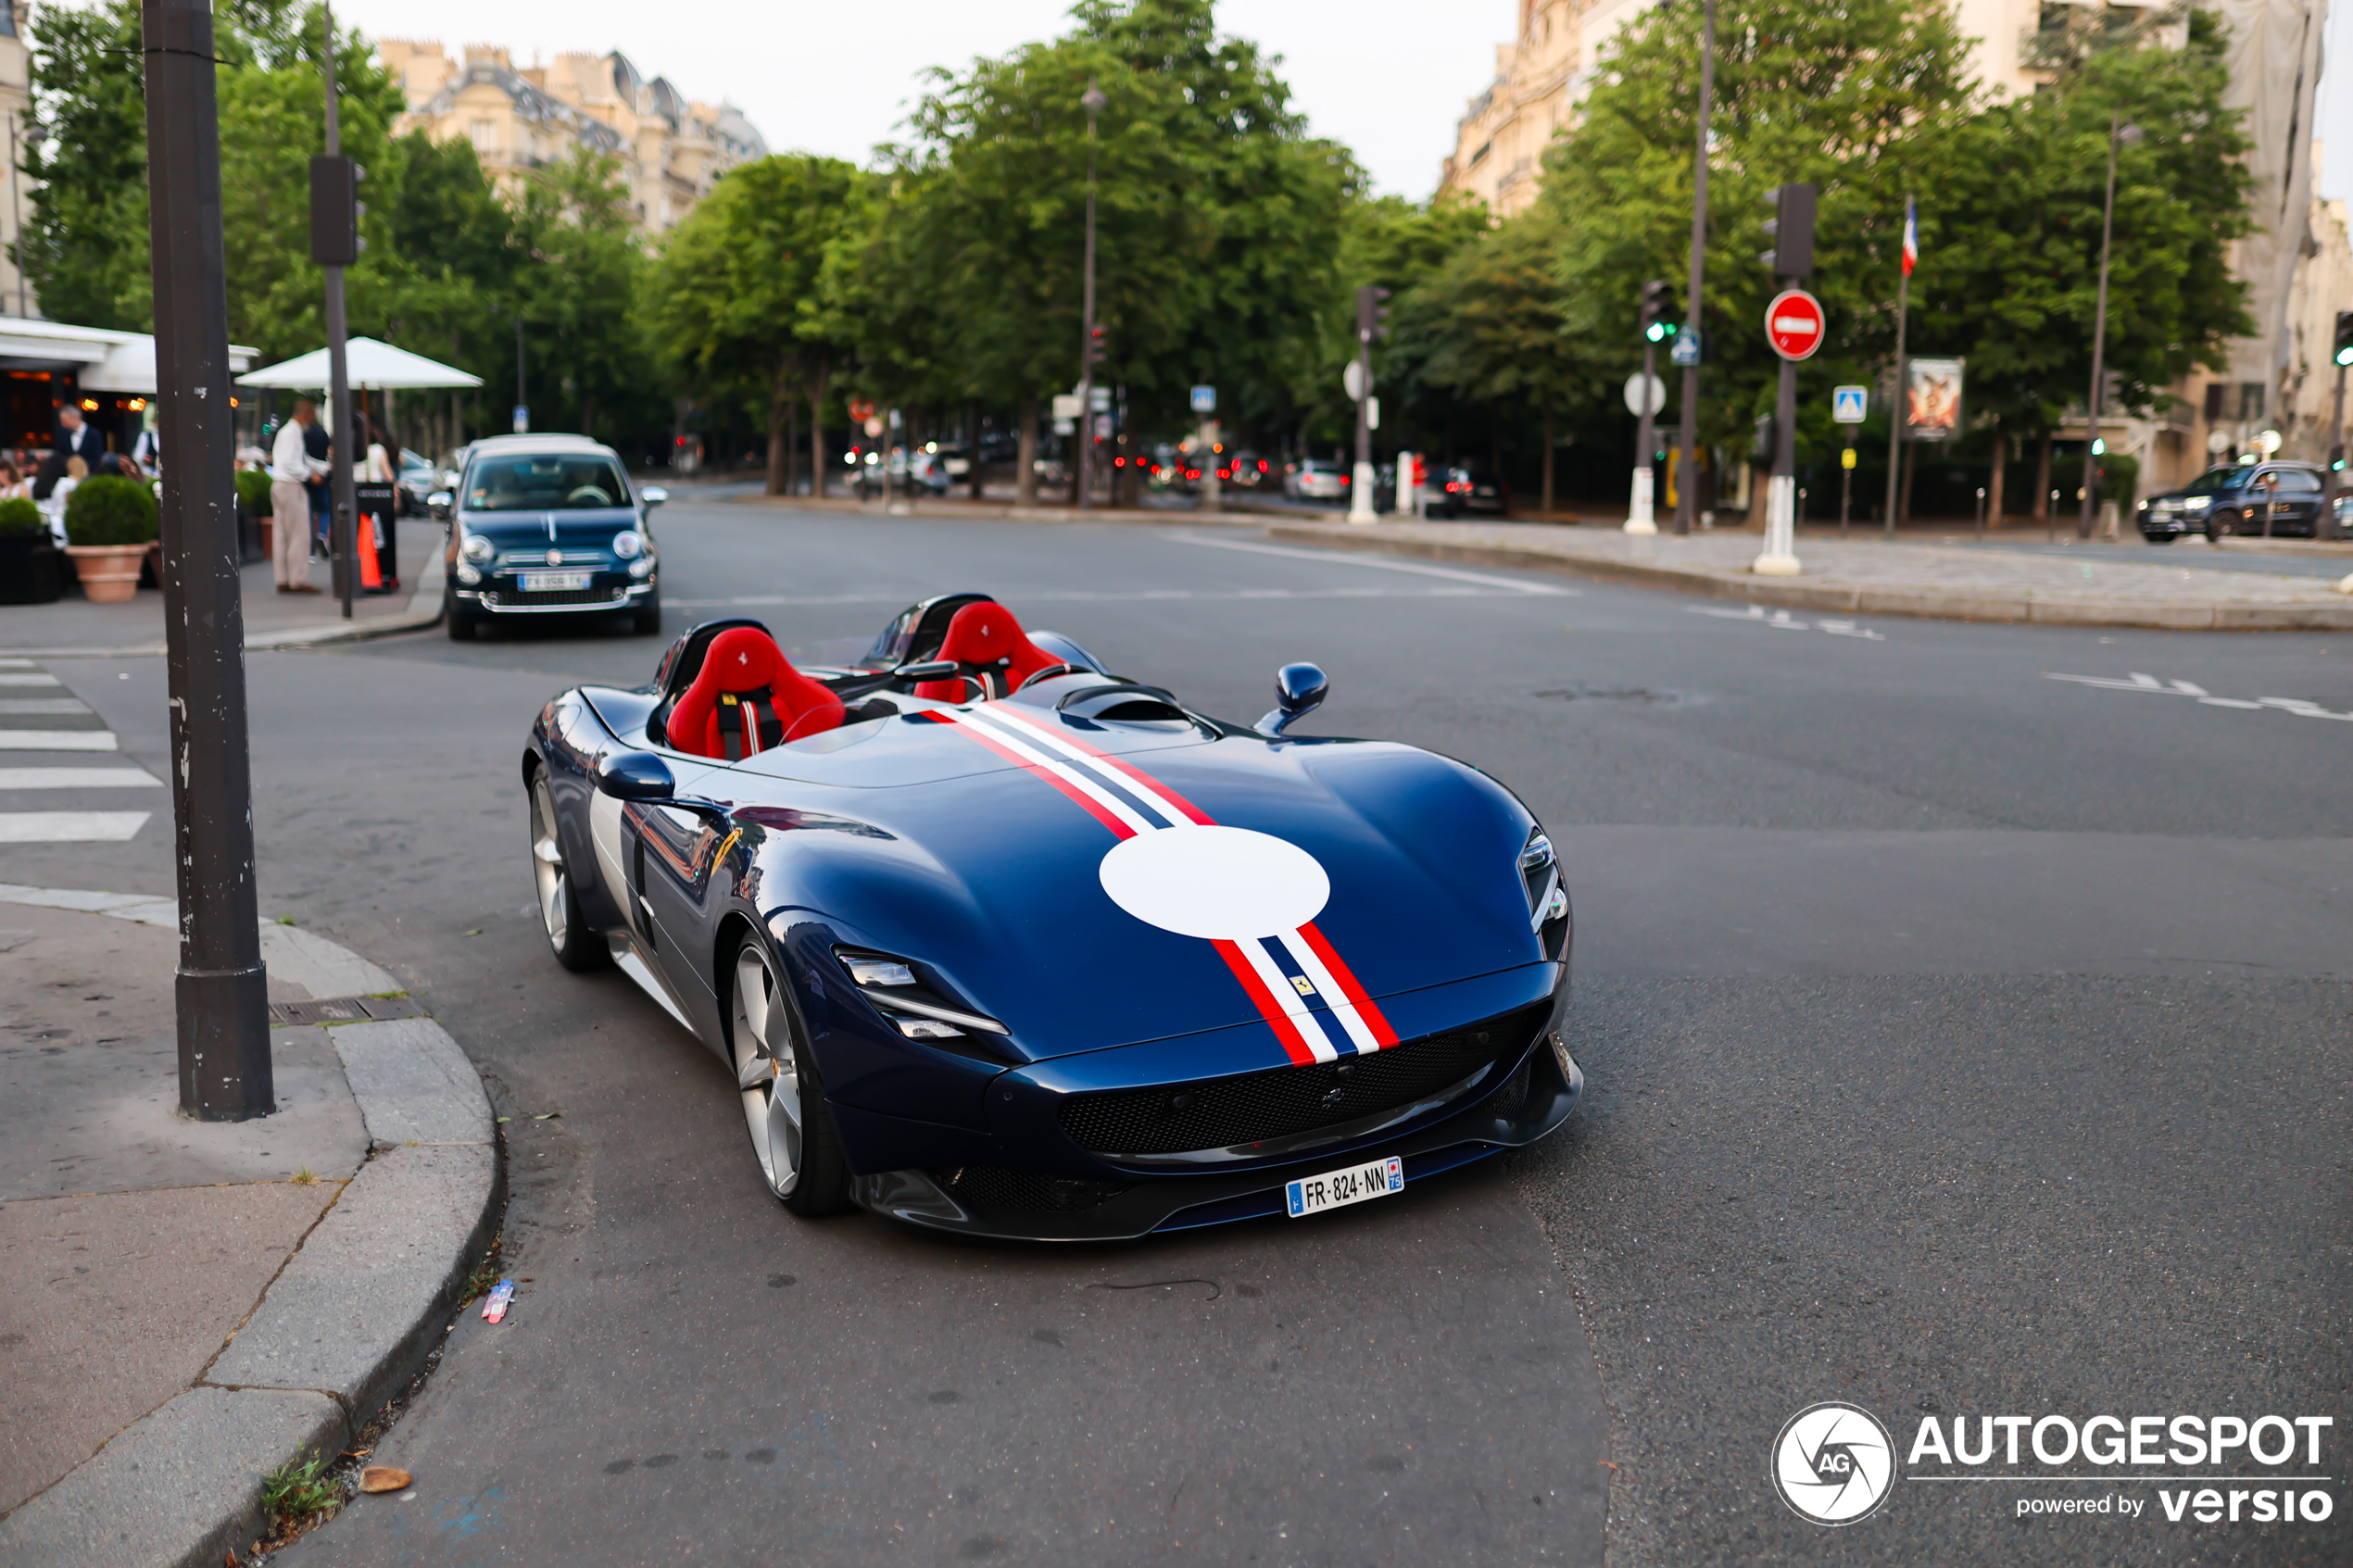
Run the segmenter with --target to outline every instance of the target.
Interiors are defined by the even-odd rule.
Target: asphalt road
[[[1853,1562],[2342,1563],[2353,1556],[2345,1487],[2353,1003],[2344,980],[2353,862],[2346,804],[2353,638],[1749,619],[1739,608],[1576,580],[1316,553],[1196,527],[952,523],[693,502],[661,519],[672,621],[758,613],[792,646],[861,635],[922,594],[975,586],[1215,713],[1254,717],[1281,661],[1323,662],[1335,695],[1305,728],[1400,738],[1466,757],[1521,792],[1561,845],[1579,909],[1577,1036],[1589,1100],[1547,1146],[1314,1223],[1272,1221],[1136,1248],[1068,1251],[944,1245],[863,1216],[806,1225],[762,1197],[723,1069],[616,976],[572,977],[548,959],[531,910],[516,759],[537,704],[572,681],[649,676],[658,640],[552,628],[463,646],[432,635],[251,660],[262,899],[401,972],[482,1065],[510,1139],[509,1271],[527,1280],[506,1325],[461,1320],[441,1369],[378,1456],[418,1474],[415,1500],[367,1499],[284,1555],[286,1563],[1514,1562]],[[1868,1522],[1835,1531],[1800,1521],[1768,1483],[1775,1434],[1802,1407],[1831,1399],[1864,1405],[1908,1448],[1923,1415],[2334,1415],[2321,1469],[2334,1516],[2294,1524],[2167,1523],[2151,1485],[2085,1482],[1899,1483]],[[154,824],[129,844],[0,847],[0,880],[169,891],[170,837]],[[155,661],[51,661],[148,767],[163,765],[162,671]],[[2019,1519],[2020,1499],[2121,1497],[2146,1513]]]

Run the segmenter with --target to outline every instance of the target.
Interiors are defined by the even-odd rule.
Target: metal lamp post
[[[234,444],[211,0],[142,0],[159,433],[166,456],[160,508],[176,872],[181,946],[175,986],[181,1109],[198,1121],[244,1121],[275,1110],[264,968],[258,950],[239,553],[233,471]]]
[[[1693,205],[1683,331],[1704,345],[1702,333],[1710,122],[1712,107],[1716,20],[1716,0],[1705,0],[1697,119]],[[1688,536],[1696,514],[1699,370],[1696,358],[1682,369],[1678,464],[1682,470],[1677,494],[1673,530],[1676,536]]]
[[[1079,389],[1078,448],[1074,481],[1076,508],[1083,510],[1088,508],[1093,450],[1093,376],[1097,349],[1095,334],[1096,192],[1096,142],[1098,116],[1108,100],[1092,79],[1080,102],[1088,116],[1088,167],[1085,226],[1085,265],[1083,293],[1082,363]]]
[[[2088,540],[2093,533],[2097,490],[2097,458],[2105,454],[2100,431],[2103,395],[2105,330],[2107,315],[2116,178],[2120,145],[2136,144],[2145,134],[2137,126],[2121,123],[2120,116],[2112,114],[2108,164],[2090,387],[2087,404],[2086,447],[2080,493],[2078,540]]]

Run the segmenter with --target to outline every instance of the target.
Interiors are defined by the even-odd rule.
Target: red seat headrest
[[[982,673],[985,696],[1000,696],[1018,689],[1032,674],[1066,662],[1032,644],[1011,611],[994,601],[966,605],[954,615],[936,658],[955,661]],[[916,696],[936,700],[957,701],[966,696],[963,678],[952,681],[928,682],[917,685]]]
[[[771,636],[754,628],[737,626],[714,637],[694,681],[680,696],[666,725],[671,744],[679,750],[713,759],[738,759],[771,746],[837,727],[845,717],[845,706],[831,690],[796,671]]]

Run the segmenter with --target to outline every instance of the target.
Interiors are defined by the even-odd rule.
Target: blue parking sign
[[[1193,411],[1200,414],[1207,414],[1215,411],[1216,396],[1214,385],[1196,385],[1191,388],[1190,405]]]
[[[1838,423],[1859,424],[1865,420],[1867,405],[1867,387],[1860,385],[1841,385],[1833,388],[1833,420]]]

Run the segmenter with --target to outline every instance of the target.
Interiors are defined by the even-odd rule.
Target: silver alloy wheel
[[[557,830],[557,817],[544,771],[533,780],[530,807],[533,867],[544,930],[560,959],[563,955],[569,937],[573,901],[570,878]]]
[[[756,941],[739,953],[734,972],[731,1047],[749,1137],[770,1188],[779,1198],[792,1194],[799,1179],[803,1147],[803,1113],[797,1058],[787,1002],[778,993],[776,978]]]

